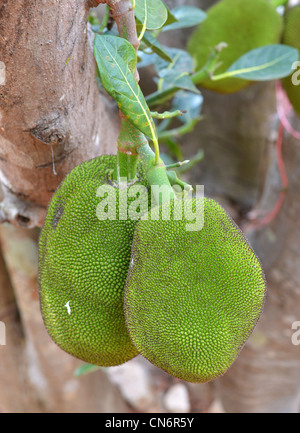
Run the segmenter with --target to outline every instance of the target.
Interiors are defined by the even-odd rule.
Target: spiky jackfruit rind
[[[98,187],[109,183],[109,177],[117,161],[115,155],[104,155],[82,163],[74,168],[60,185],[51,200],[39,240],[39,270],[38,274],[39,292],[42,315],[48,332],[57,345],[73,356],[92,364],[104,366],[120,365],[138,354],[129,337],[125,324],[123,304],[124,287],[130,260],[131,246],[136,221],[130,220],[101,221],[97,218],[96,209],[101,200],[96,194]],[[147,186],[141,166],[136,177],[139,184]],[[66,305],[69,301],[70,315]],[[119,197],[119,188],[116,188],[117,197]],[[128,197],[128,204],[134,199]]]
[[[298,49],[300,55],[300,4],[287,11],[284,22],[283,43]],[[290,102],[298,116],[300,116],[300,83],[296,86],[292,81],[292,75],[281,80],[283,87],[286,92]]]
[[[234,361],[258,320],[262,310],[265,296],[265,277],[259,261],[242,232],[219,204],[212,200],[204,198],[204,227],[198,231],[186,231],[186,219],[175,221],[173,217],[168,221],[154,221],[150,219],[138,222],[135,230],[130,267],[125,287],[125,317],[130,336],[138,351],[153,364],[177,378],[192,382],[207,382],[225,373]],[[177,212],[172,210],[171,216]]]
[[[225,42],[228,46],[221,51],[220,56],[221,65],[215,70],[215,75],[225,72],[236,60],[249,51],[263,46],[280,42],[283,27],[282,18],[277,12],[273,5],[266,0],[222,0],[207,10],[207,17],[197,28],[189,39],[187,47],[189,52],[196,61],[196,71],[200,70],[205,64],[212,50],[221,42]],[[224,93],[231,93],[239,91],[249,85],[249,81],[232,77],[221,80],[214,81],[210,79],[203,80],[199,85],[205,88]]]

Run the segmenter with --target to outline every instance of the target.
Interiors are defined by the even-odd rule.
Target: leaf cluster
[[[159,42],[159,34],[166,32],[173,31],[198,25],[206,19],[206,13],[202,10],[193,6],[181,6],[171,10],[160,0],[136,0],[134,6],[137,34],[140,42],[140,46],[137,52],[127,40],[118,36],[116,26],[111,29],[106,27],[109,12],[108,8],[102,23],[97,23],[91,19],[96,34],[94,47],[95,57],[98,65],[101,82],[106,91],[115,99],[120,109],[135,126],[153,142],[157,149],[158,142],[163,142],[168,146],[172,157],[178,160],[183,157],[178,138],[192,131],[201,118],[201,110],[204,99],[196,85],[203,79],[208,77],[212,80],[222,80],[229,77],[235,77],[250,81],[263,81],[279,79],[290,75],[293,71],[292,67],[299,57],[298,49],[281,44],[268,45],[248,52],[238,59],[223,74],[216,74],[220,49],[226,49],[225,44],[215,48],[203,69],[199,71],[195,70],[194,59],[183,49],[167,47]],[[144,96],[135,78],[134,73],[136,68],[140,69],[153,64],[155,72],[154,80],[158,89],[150,95]],[[174,116],[160,120],[154,119],[150,110],[153,106],[157,109],[180,110],[182,115],[175,119],[176,125],[172,124]]]

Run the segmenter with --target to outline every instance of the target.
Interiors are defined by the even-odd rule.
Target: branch
[[[136,51],[139,49],[140,42],[137,36],[136,26],[135,19],[134,10],[130,1],[131,0],[95,0],[95,5],[106,3],[109,7],[112,13],[112,15],[117,25],[119,36],[124,38],[132,44]],[[135,72],[135,77],[139,82],[139,76],[137,70]]]

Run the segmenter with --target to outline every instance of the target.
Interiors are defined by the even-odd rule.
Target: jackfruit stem
[[[130,181],[134,179],[136,175],[136,170],[139,156],[137,150],[137,146],[144,144],[148,144],[147,140],[143,134],[129,121],[123,113],[120,113],[121,121],[121,128],[119,136],[117,142],[117,165],[114,170],[113,177],[116,182],[119,182],[120,178],[125,178]]]
[[[168,171],[167,174],[169,180],[171,185],[178,185],[183,189],[191,191],[193,190],[193,187],[189,184],[185,182],[178,178],[176,172],[174,171]]]
[[[117,155],[117,164],[114,171],[113,176],[114,181],[120,183],[121,179],[125,179],[126,178],[128,182],[129,182],[135,179],[136,175],[136,171],[138,159],[138,155],[134,155],[131,153],[126,154],[122,151],[118,150]]]
[[[148,181],[151,186],[156,186],[159,188],[151,188],[152,194],[155,201],[157,205],[161,204],[166,201],[177,198],[171,186],[170,182],[168,178],[167,171],[164,163],[160,157],[157,163],[155,163],[156,158],[154,153],[147,142],[138,146],[137,149],[139,156],[145,170]]]
[[[130,182],[135,179],[138,160],[140,159],[143,165],[150,186],[155,185],[159,188],[152,188],[152,193],[156,204],[160,204],[167,200],[174,199],[175,195],[168,178],[166,167],[164,163],[157,152],[152,150],[147,139],[128,119],[124,114],[120,113],[121,119],[121,128],[117,143],[117,163],[113,175],[113,179],[119,183],[125,178]]]

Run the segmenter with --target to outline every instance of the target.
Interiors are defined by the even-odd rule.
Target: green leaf
[[[167,6],[166,5],[167,13],[167,20],[165,21],[164,26],[174,23],[178,21],[176,18]]]
[[[152,36],[149,32],[145,32],[144,36],[143,37],[143,41],[145,45],[152,49],[153,52],[163,59],[168,62],[172,62],[172,59],[168,53],[158,41],[157,39]]]
[[[194,63],[192,57],[185,51],[180,49],[172,48],[167,48],[166,46],[165,50],[172,59],[172,63],[169,63],[164,60],[158,57],[155,62],[155,67],[160,76],[160,73],[165,69],[172,69],[180,73],[184,72],[189,73],[193,71],[194,67]]]
[[[184,159],[180,144],[175,138],[167,138],[162,140],[168,148],[171,154],[174,155],[177,160],[181,160]]]
[[[207,15],[204,11],[198,8],[191,6],[180,6],[175,8],[171,11],[177,20],[177,22],[171,23],[163,27],[162,31],[166,31],[183,28],[191,27],[197,25],[203,21],[204,21]]]
[[[173,109],[178,110],[185,111],[182,116],[177,118],[184,123],[189,123],[192,119],[196,119],[200,117],[203,101],[203,96],[200,94],[196,94],[188,91],[182,90],[176,93],[173,99],[173,103],[172,105]]]
[[[186,72],[179,72],[175,70],[163,69],[165,70],[161,71],[160,76],[163,80],[162,86],[161,90],[165,90],[172,87],[176,87],[182,89],[188,90],[195,93],[200,93],[196,86],[195,86],[188,73]]]
[[[105,89],[116,101],[120,109],[134,125],[139,130],[155,142],[157,139],[155,125],[151,116],[150,111],[143,94],[134,76],[137,60],[135,49],[127,40],[116,36],[104,35],[96,35],[94,41],[94,52],[102,84]]]
[[[141,68],[146,67],[153,64],[155,60],[157,55],[156,54],[151,52],[149,54],[148,52],[144,50],[145,51],[138,51],[137,56],[138,54],[138,68]]]
[[[256,81],[262,81],[278,79],[288,76],[293,72],[292,64],[298,60],[299,55],[298,50],[289,46],[281,44],[275,44],[273,45],[269,45],[255,49],[245,54],[236,61],[230,67],[225,73],[213,76],[211,80],[218,80],[233,76],[247,80]]]
[[[83,375],[91,373],[98,370],[102,368],[102,367],[91,364],[85,364],[79,367],[75,370],[74,375],[77,377],[79,377]]]
[[[135,15],[145,28],[149,30],[154,30],[159,28],[163,26],[167,19],[168,15],[167,9],[164,4],[161,0],[136,0],[135,9]]]

